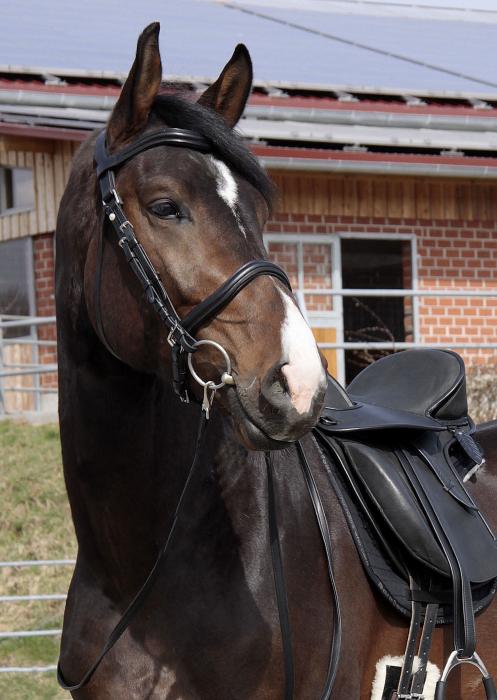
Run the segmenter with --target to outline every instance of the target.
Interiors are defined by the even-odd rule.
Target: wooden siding
[[[29,391],[13,391],[8,389],[20,387],[27,389],[34,389],[35,386],[34,375],[17,375],[3,378],[2,383],[4,406],[5,413],[18,413],[24,411],[34,410],[35,406],[35,398],[33,393]],[[30,345],[22,344],[12,344],[4,347],[3,354],[3,361],[8,369],[22,365],[33,363],[32,349]]]
[[[308,173],[273,171],[271,174],[281,194],[276,209],[289,214],[308,214],[392,219],[441,220],[447,221],[464,220],[497,221],[497,181],[410,177],[342,175],[322,173]],[[54,231],[58,207],[69,173],[72,159],[79,143],[7,137],[0,137],[0,165],[32,168],[34,177],[35,205],[34,211],[0,215],[0,240],[4,240]]]
[[[35,201],[35,207],[32,211],[0,215],[0,240],[6,240],[55,230],[58,206],[68,178],[73,155],[79,144],[66,141],[54,142],[46,140],[13,139],[6,137],[0,139],[0,166],[27,167],[33,170]]]
[[[337,343],[337,333],[335,328],[331,327],[323,328],[313,327],[312,330],[317,343]],[[321,351],[328,363],[328,371],[332,376],[336,377],[338,376],[337,357],[337,351],[334,349],[328,348],[326,349],[321,349]]]
[[[293,214],[308,214],[389,219],[464,220],[497,221],[497,182],[493,181],[403,177],[338,175],[322,173],[298,173],[273,171],[271,175],[280,193],[280,198],[276,206],[277,211]]]

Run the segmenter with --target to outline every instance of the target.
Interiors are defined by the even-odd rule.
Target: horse
[[[295,442],[301,442],[317,485],[331,533],[336,582],[343,618],[341,653],[331,697],[335,700],[369,700],[377,661],[387,655],[403,654],[407,624],[376,595],[368,581],[311,431],[320,416],[326,385],[324,360],[286,285],[269,273],[254,279],[197,331],[196,338],[210,341],[196,350],[191,362],[208,388],[190,387],[191,402],[179,403],[171,378],[172,362],[167,330],[145,298],[116,241],[110,238],[95,169],[94,153],[98,134],[91,135],[78,150],[60,206],[56,235],[56,292],[59,371],[59,408],[64,474],[77,540],[77,560],[67,597],[59,664],[76,700],[240,699],[277,700],[285,694],[284,654],[269,545],[266,453],[270,452],[294,650],[294,697],[303,700],[320,699],[334,633],[334,602],[330,595],[327,566],[312,505],[306,493]],[[138,39],[136,58],[105,130],[110,156],[161,129],[194,129],[209,145],[209,152],[163,144],[139,153],[118,168],[115,184],[127,216],[181,319],[244,264],[266,256],[261,234],[275,196],[271,183],[234,130],[251,91],[252,65],[247,49],[239,44],[218,78],[195,103],[183,96],[161,92],[162,67],[158,44],[159,24],[147,27]],[[127,629],[86,684],[77,684],[99,655],[114,627],[149,575],[174,521],[174,538],[146,598]],[[473,492],[495,527],[497,423],[480,431],[488,461],[476,477]],[[497,654],[494,647],[497,607],[495,601],[478,620],[479,645],[492,673],[497,673]],[[450,681],[449,699],[480,698],[479,679],[466,669]],[[447,629],[435,630],[432,661],[443,664]],[[201,400],[210,414],[203,442],[194,446]],[[195,451],[197,464],[180,517],[174,518]],[[212,391],[219,375],[233,380]],[[220,345],[230,360],[229,372]]]

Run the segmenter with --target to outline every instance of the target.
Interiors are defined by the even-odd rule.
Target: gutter
[[[256,78],[253,83],[254,87],[269,90],[276,89],[318,93],[343,92],[354,94],[378,95],[403,97],[407,95],[421,97],[463,100],[478,99],[484,101],[497,101],[497,92],[450,90],[433,90],[406,85],[395,87],[380,87],[376,84],[319,83],[282,80],[262,79]],[[110,70],[72,69],[53,66],[41,66],[35,67],[18,64],[0,64],[0,72],[5,74],[26,75],[38,76],[47,74],[62,78],[67,77],[73,79],[93,79],[117,81],[123,83],[128,76],[128,72]],[[213,75],[163,74],[164,82],[194,85],[211,85],[217,78],[217,73]]]
[[[497,179],[497,167],[489,166],[432,164],[414,163],[397,163],[381,161],[377,162],[340,160],[330,159],[326,160],[320,159],[286,157],[259,156],[258,160],[264,168],[274,171],[294,171],[307,172],[368,174],[377,175],[418,176],[476,179]]]
[[[471,165],[457,165],[430,163],[387,162],[379,160],[373,161],[336,159],[304,158],[300,157],[264,155],[260,146],[256,146],[251,149],[263,167],[273,171],[290,171],[353,174],[391,175],[408,176],[486,179],[497,179],[497,166]],[[0,134],[31,137],[53,140],[67,140],[75,142],[84,141],[90,133],[84,130],[67,129],[0,123]]]
[[[497,117],[483,116],[476,117],[423,114],[400,114],[396,112],[380,111],[367,112],[360,110],[336,110],[312,108],[299,108],[249,105],[244,112],[246,117],[264,121],[290,121],[308,123],[356,125],[367,126],[451,130],[488,131],[497,131]],[[111,96],[102,96],[0,89],[0,105],[18,105],[38,107],[52,107],[81,109],[110,112],[118,98]]]
[[[336,110],[308,108],[262,107],[249,105],[246,109],[244,115],[260,120],[305,122],[309,123],[355,125],[366,126],[407,128],[453,130],[484,131],[497,131],[497,117],[474,117],[466,116],[452,117],[444,115],[438,116],[430,114],[401,114],[394,112],[382,111],[368,112],[356,110]]]

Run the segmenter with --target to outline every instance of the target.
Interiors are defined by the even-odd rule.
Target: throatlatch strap
[[[88,684],[107,654],[117,642],[128,627],[136,614],[141,608],[153,586],[161,570],[161,565],[166,558],[192,479],[193,474],[198,463],[199,454],[206,425],[206,414],[202,411],[199,423],[193,460],[175,510],[173,520],[165,542],[145,582],[137,593],[112,631],[98,658],[78,683],[73,684],[66,679],[63,673],[59,662],[57,668],[57,679],[60,686],[65,690],[72,692],[79,690]]]

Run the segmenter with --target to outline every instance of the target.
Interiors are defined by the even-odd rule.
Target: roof
[[[497,107],[489,103],[484,110],[465,103],[416,102],[412,104],[394,99],[370,100],[353,97],[353,101],[327,96],[273,96],[258,90],[251,98],[238,128],[265,165],[272,168],[410,174],[416,175],[429,174],[468,177],[497,177]],[[119,91],[113,86],[69,85],[49,86],[30,80],[24,90],[22,81],[2,79],[0,83],[0,134],[64,140],[83,140],[91,131],[104,125]]]
[[[497,97],[497,10],[492,0],[474,0],[472,9],[456,9],[464,0],[437,0],[430,4],[427,0],[384,2],[369,0],[186,0],[165,3],[161,0],[141,0],[139,6],[117,0],[90,0],[74,3],[63,0],[7,0],[2,7],[2,37],[0,41],[0,71],[120,78],[127,74],[135,49],[137,35],[149,21],[161,20],[161,47],[167,76],[188,76],[190,80],[210,81],[217,75],[238,42],[246,43],[253,56],[257,81],[273,85],[326,87],[397,91],[417,94],[471,93]]]
[[[169,5],[160,40],[165,63],[179,74],[175,82],[194,96],[217,74],[237,41],[244,40],[253,50],[257,86],[238,128],[267,167],[306,170],[497,178],[497,87],[492,89],[490,77],[497,79],[497,53],[486,48],[497,39],[497,10],[493,10],[493,0],[477,0],[479,11],[441,8],[461,0],[437,0],[437,8],[422,0],[413,5],[406,0],[233,0],[184,0]],[[89,0],[80,6],[55,0],[23,6],[24,0],[8,7],[7,22],[0,41],[0,54],[22,63],[0,68],[0,134],[53,139],[83,140],[89,132],[105,123],[133,57],[138,32],[149,19],[164,13],[164,5],[151,0],[142,0],[140,17],[111,0],[98,5],[102,24],[96,24]],[[349,71],[350,86],[332,84],[339,71],[328,72],[329,66]],[[408,75],[417,75],[424,88],[405,90],[399,87]],[[54,41],[46,42],[45,26],[52,21]],[[328,38],[328,27],[340,33],[340,42]],[[380,62],[384,67],[380,81],[367,88],[366,80],[378,80]],[[184,50],[185,46],[202,46],[202,54]],[[480,91],[460,91],[463,82]],[[365,41],[381,50],[362,48]],[[466,77],[455,75],[464,69]]]

